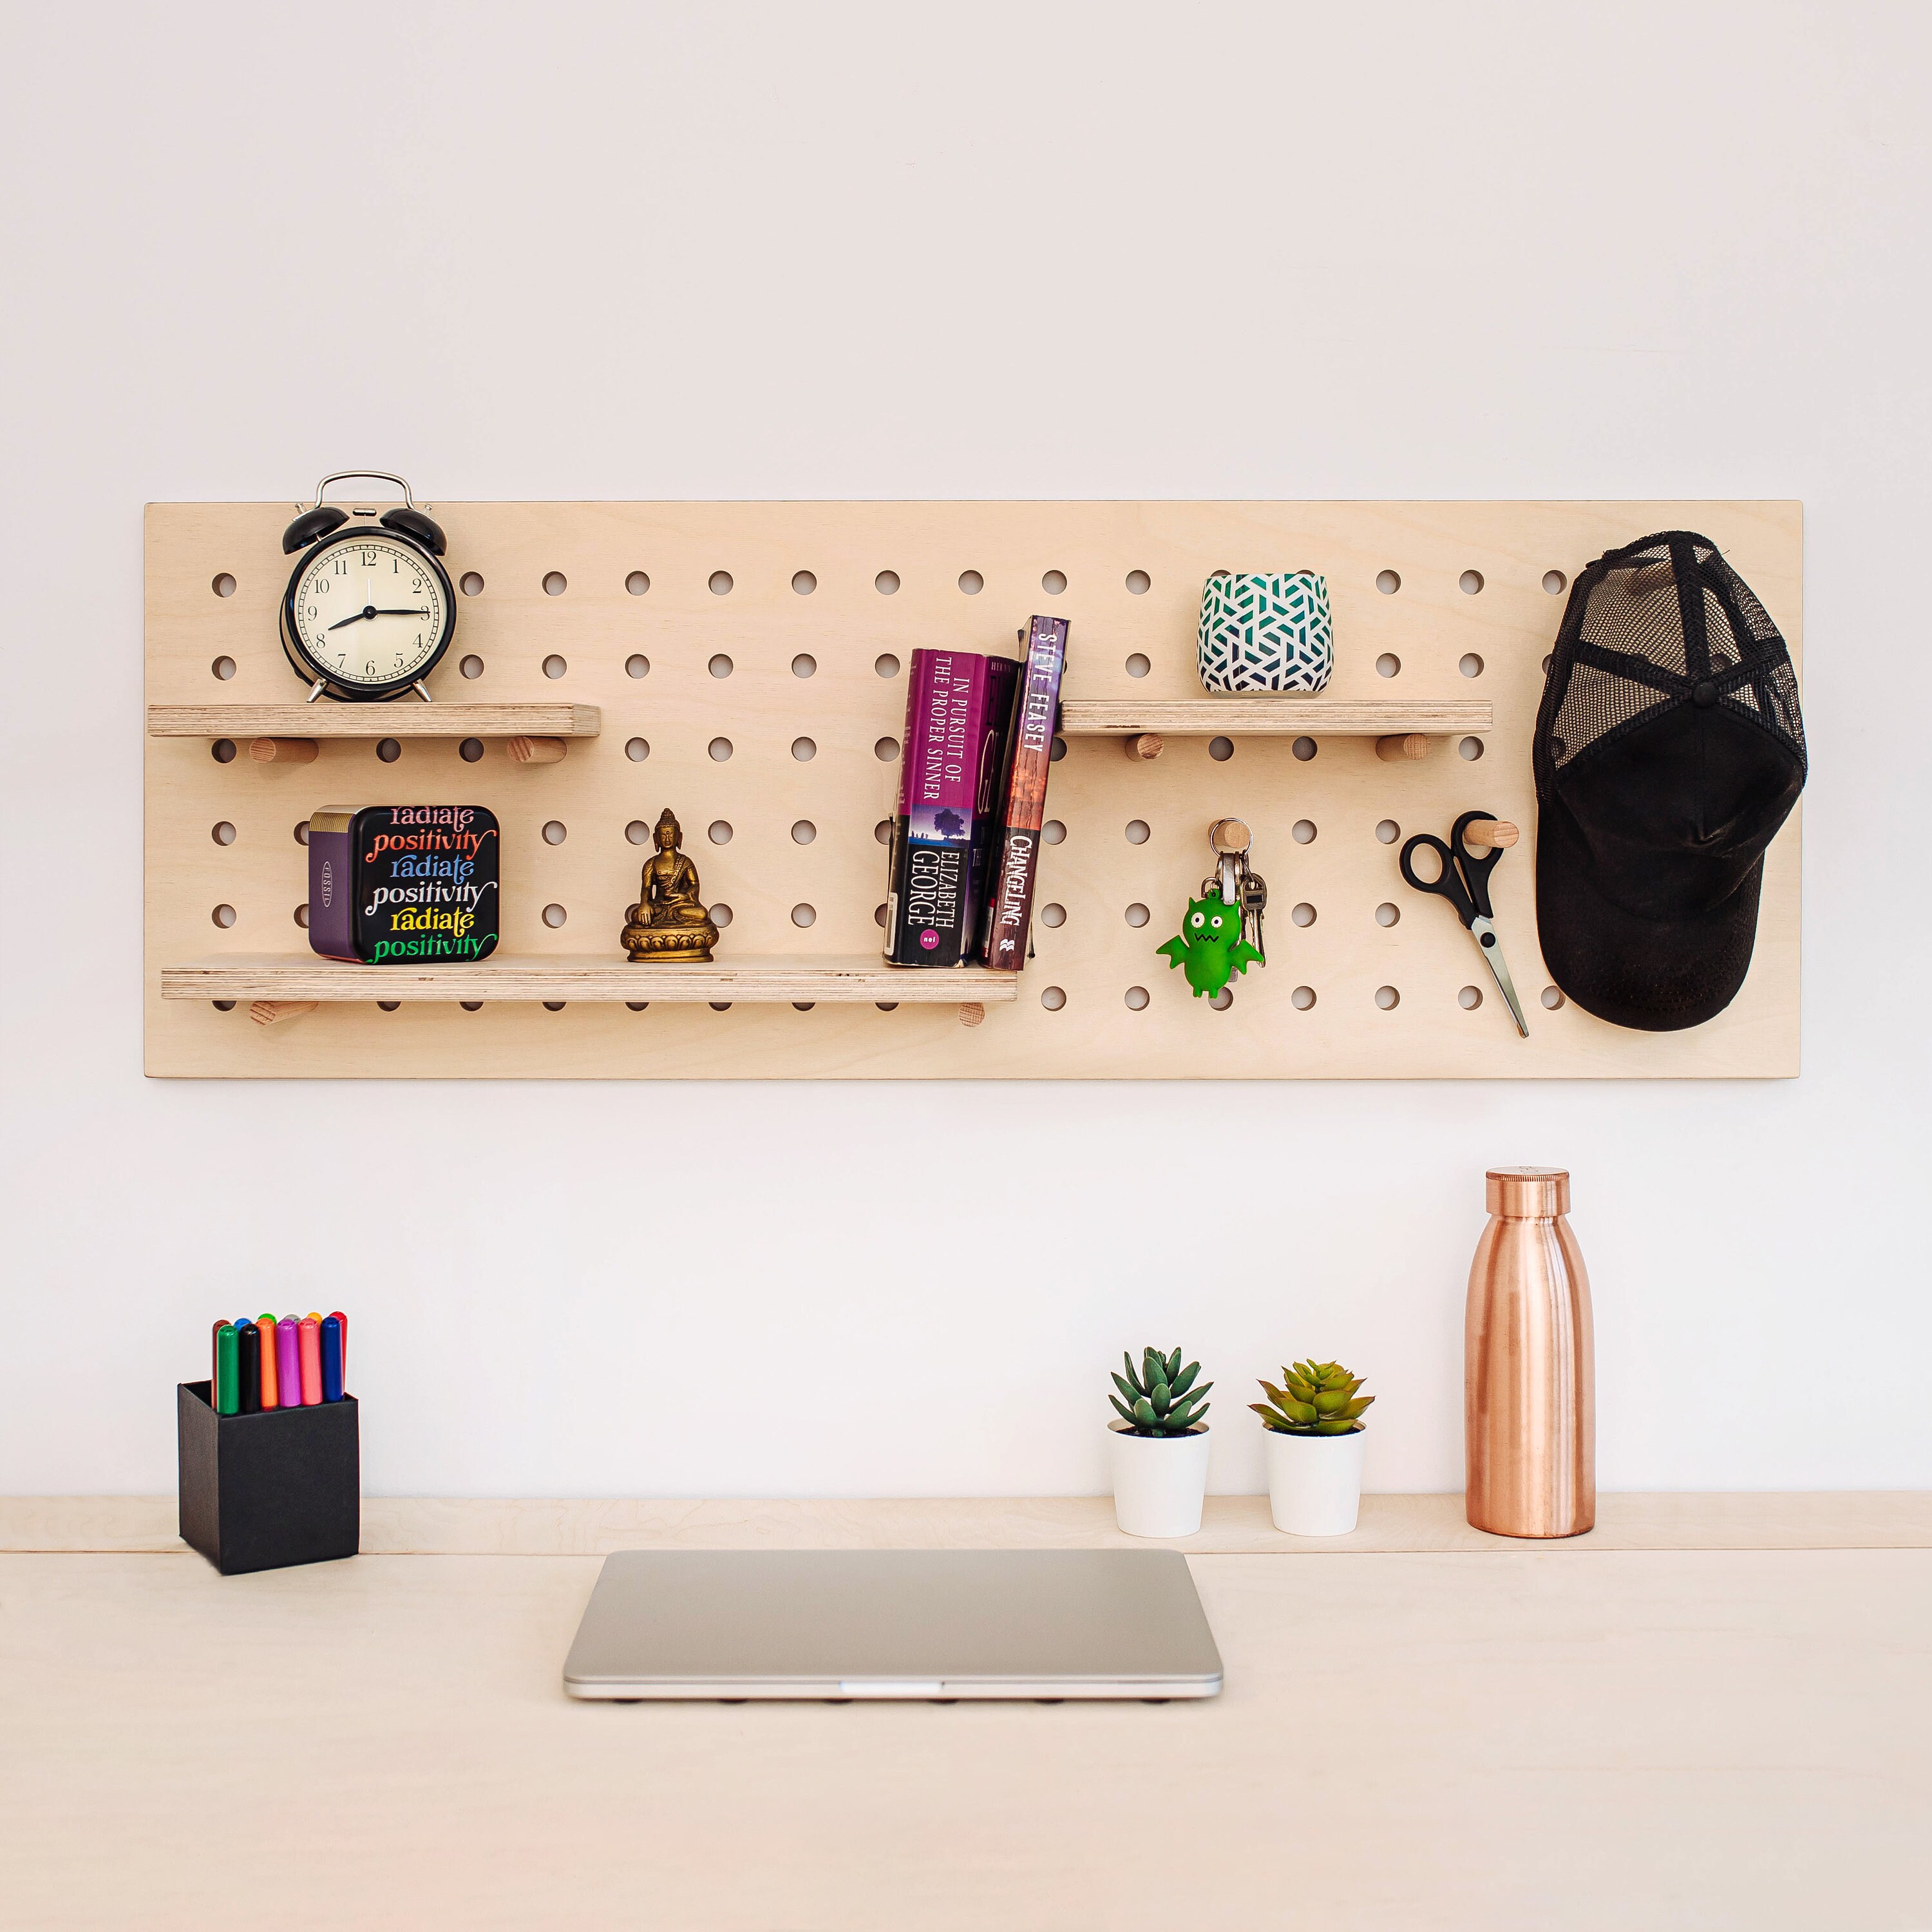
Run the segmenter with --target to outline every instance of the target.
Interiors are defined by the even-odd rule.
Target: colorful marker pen
[[[233,1414],[238,1412],[238,1358],[236,1330],[233,1324],[224,1322],[216,1330],[214,1406],[218,1414]]]
[[[242,1414],[254,1414],[260,1411],[260,1330],[255,1322],[245,1320],[237,1325],[238,1379],[238,1409]]]
[[[344,1389],[346,1388],[346,1355],[349,1323],[347,1316],[342,1310],[332,1311],[334,1319],[340,1324],[340,1358]]]
[[[283,1317],[276,1324],[278,1406],[286,1408],[301,1405],[301,1378],[298,1355],[298,1328],[295,1317]]]
[[[265,1410],[274,1410],[278,1406],[276,1352],[277,1322],[272,1313],[265,1312],[258,1318],[257,1326],[260,1334],[260,1356],[261,1408]]]
[[[219,1338],[220,1330],[224,1325],[229,1325],[226,1318],[218,1318],[211,1325],[209,1399],[212,1406],[219,1378]]]
[[[332,1314],[322,1319],[320,1326],[320,1366],[322,1398],[326,1402],[340,1402],[344,1394],[340,1318]]]
[[[322,1400],[319,1318],[313,1314],[302,1319],[298,1324],[300,1396],[304,1406],[319,1406]]]

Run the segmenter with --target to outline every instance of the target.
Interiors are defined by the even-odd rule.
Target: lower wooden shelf
[[[309,956],[238,955],[161,968],[161,998],[173,1000],[248,1000],[275,1003],[512,1001],[665,1002],[879,1002],[982,1006],[1016,1000],[1019,975],[978,968],[932,969],[896,968],[865,956],[764,956],[711,962],[632,964],[605,956],[499,954],[476,963],[367,966]]]
[[[601,733],[601,710],[598,706],[558,702],[431,703],[407,699],[386,704],[150,704],[147,713],[148,735],[156,737],[346,739],[507,737],[590,737]]]

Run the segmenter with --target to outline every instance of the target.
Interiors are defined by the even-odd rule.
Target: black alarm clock
[[[414,504],[406,482],[388,472],[350,472],[331,474],[318,485],[315,504],[289,525],[282,538],[284,554],[302,551],[283,601],[280,628],[284,652],[314,699],[322,696],[349,701],[388,701],[414,690],[425,702],[430,698],[424,681],[446,652],[454,634],[455,600],[450,579],[440,560],[446,548],[443,530]],[[324,505],[328,487],[350,477],[391,482],[402,490],[404,506],[382,514]]]

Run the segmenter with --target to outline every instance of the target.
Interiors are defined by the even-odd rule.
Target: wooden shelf
[[[359,740],[440,738],[588,738],[601,734],[600,707],[569,703],[428,704],[407,700],[379,704],[333,703],[320,699],[315,704],[151,705],[147,709],[148,735],[164,738],[251,738]]]
[[[1018,974],[976,968],[930,969],[892,967],[873,957],[767,955],[705,964],[630,964],[609,956],[499,955],[473,964],[364,966],[309,956],[239,955],[161,968],[161,994],[164,1000],[296,1002],[428,1001],[746,1002],[898,1003],[954,1005],[1010,1003],[1017,999]]]
[[[1494,729],[1493,706],[1486,700],[1350,701],[1316,697],[1259,694],[1246,697],[1215,696],[1179,700],[1066,700],[1062,704],[1058,730],[1063,736],[1133,736],[1148,733],[1176,736],[1271,735],[1396,736],[1412,734],[1440,736],[1485,734]]]

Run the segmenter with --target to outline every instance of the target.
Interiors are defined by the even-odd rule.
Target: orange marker
[[[266,1312],[257,1318],[261,1335],[260,1390],[260,1407],[266,1411],[278,1408],[276,1342],[276,1318]]]
[[[320,1340],[320,1319],[312,1314],[300,1321],[298,1330],[300,1400],[304,1406],[319,1406],[322,1400]]]

